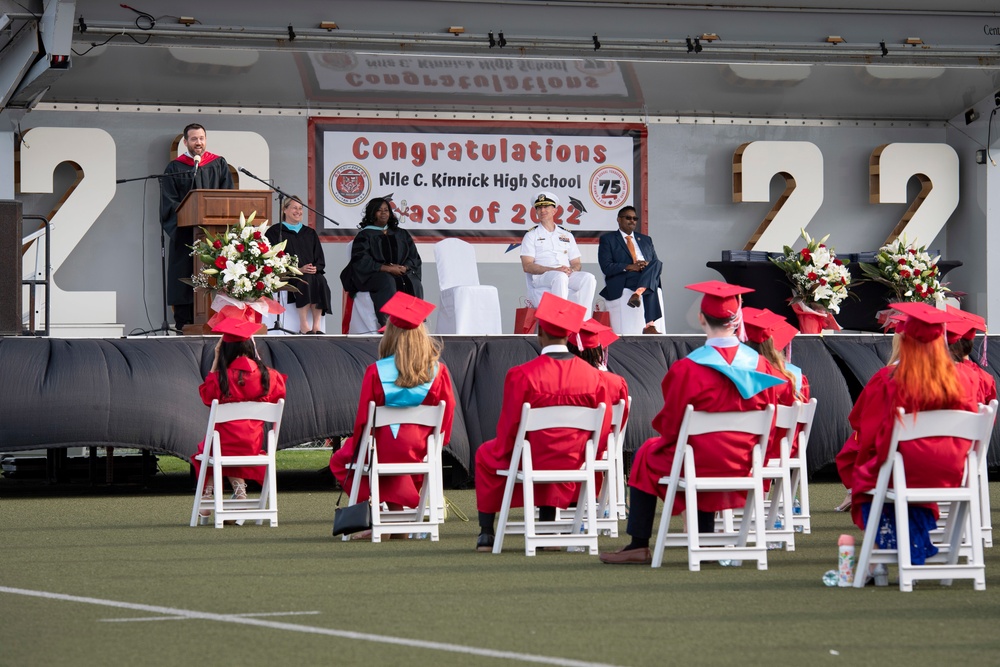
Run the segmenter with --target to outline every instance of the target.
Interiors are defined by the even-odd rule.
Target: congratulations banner
[[[537,222],[531,203],[539,191],[550,191],[561,199],[556,219],[579,239],[594,239],[615,226],[616,211],[627,204],[643,210],[645,165],[644,152],[645,129],[640,126],[612,125],[448,124],[338,121],[311,119],[310,198],[325,215],[338,223],[317,220],[317,232],[331,240],[352,238],[372,197],[387,198],[400,222],[415,237],[452,236],[499,241],[519,238]]]

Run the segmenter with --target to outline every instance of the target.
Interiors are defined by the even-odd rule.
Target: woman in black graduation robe
[[[398,290],[422,299],[421,269],[422,263],[413,240],[407,231],[400,228],[398,218],[392,213],[389,199],[374,198],[367,204],[364,218],[359,225],[360,229],[353,242],[350,261],[340,275],[344,289],[354,298],[357,292],[370,292],[380,325],[385,325],[386,317],[380,309]]]
[[[282,207],[282,222],[269,228],[266,233],[268,240],[272,246],[286,240],[285,252],[298,257],[298,267],[302,272],[301,280],[292,281],[292,285],[300,292],[288,292],[288,303],[295,306],[298,311],[300,331],[305,334],[322,334],[322,316],[331,312],[331,292],[325,276],[325,259],[321,243],[315,230],[303,222],[304,209],[300,199],[295,196],[284,200]]]

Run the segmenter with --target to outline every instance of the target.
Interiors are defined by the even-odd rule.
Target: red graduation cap
[[[957,322],[948,323],[947,328],[948,343],[953,344],[961,339],[972,340],[974,339],[976,331],[987,331],[985,319],[973,313],[966,312],[952,306],[948,305],[946,312],[961,319]]]
[[[960,321],[960,318],[925,303],[914,302],[892,303],[892,308],[902,312],[907,316],[897,329],[903,334],[925,343],[931,342],[945,335],[945,324]]]
[[[772,331],[772,341],[776,350],[784,350],[800,332],[796,327],[789,323],[782,317]]]
[[[728,319],[734,317],[739,310],[741,302],[739,295],[753,292],[753,289],[730,284],[715,280],[688,285],[686,288],[703,294],[700,309],[705,314],[720,319]]]
[[[743,307],[743,314],[744,322],[748,339],[759,344],[770,339],[776,349],[783,350],[799,332],[795,327],[789,324],[785,318],[767,309],[760,309],[748,307]]]
[[[226,305],[212,315],[207,323],[214,333],[221,334],[224,342],[239,342],[247,340],[257,333],[262,328],[258,313],[249,307],[243,308],[233,305]]]
[[[389,316],[389,322],[402,329],[414,329],[424,322],[436,306],[430,303],[411,295],[397,291],[389,301],[381,308],[381,312]]]
[[[583,349],[592,349],[600,346],[606,348],[613,342],[619,338],[611,328],[592,318],[583,322],[579,329],[580,347]]]
[[[571,333],[579,331],[583,323],[587,308],[557,296],[549,292],[544,292],[535,314],[540,327],[551,336],[559,338],[565,338]]]

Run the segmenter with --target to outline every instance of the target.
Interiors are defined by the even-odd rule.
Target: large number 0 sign
[[[823,158],[819,148],[809,142],[756,141],[741,145],[733,156],[733,202],[770,202],[770,181],[776,173],[785,179],[785,190],[759,225],[745,246],[744,250],[780,251],[784,245],[793,245],[819,208],[823,200]],[[895,143],[879,146],[871,155],[869,169],[871,203],[907,203],[907,183],[915,175],[922,188],[887,238],[887,244],[904,235],[910,240],[930,243],[938,235],[957,206],[959,199],[959,162],[954,149],[945,144]]]

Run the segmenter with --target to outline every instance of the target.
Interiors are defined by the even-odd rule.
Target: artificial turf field
[[[796,552],[770,551],[766,572],[749,562],[739,569],[705,563],[701,572],[688,572],[684,550],[668,549],[663,568],[605,565],[585,553],[542,553],[527,559],[520,537],[507,538],[502,556],[475,553],[474,491],[446,491],[447,498],[473,518],[467,524],[451,513],[439,541],[342,542],[329,536],[336,491],[287,488],[279,474],[279,526],[188,527],[192,496],[179,490],[6,493],[0,483],[0,665],[367,665],[493,665],[523,663],[563,665],[977,665],[1000,664],[1000,546],[987,551],[987,591],[975,592],[967,579],[945,589],[936,582],[919,582],[912,593],[900,593],[892,568],[889,588],[841,589],[823,587],[822,574],[836,565],[837,536],[848,531],[860,537],[847,516],[831,510],[844,497],[841,485],[812,484],[813,533],[798,536]],[[627,543],[623,530],[620,539],[601,538],[602,551]],[[993,508],[1000,507],[1000,484],[992,484]]]

